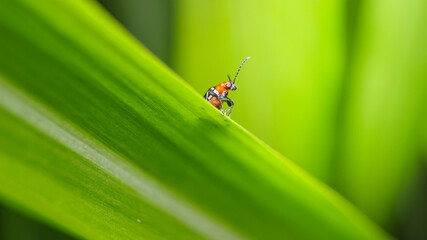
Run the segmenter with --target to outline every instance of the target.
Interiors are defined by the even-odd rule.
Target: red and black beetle
[[[221,113],[230,117],[231,114],[233,109],[234,103],[229,97],[228,99],[228,94],[229,90],[233,91],[237,90],[237,86],[235,84],[236,79],[239,72],[244,64],[250,57],[247,57],[241,64],[232,82],[229,74],[227,74],[229,81],[223,82],[214,87],[212,87],[208,90],[204,96],[204,98],[214,106],[221,110]],[[224,111],[223,104],[224,101],[228,104],[229,108]]]

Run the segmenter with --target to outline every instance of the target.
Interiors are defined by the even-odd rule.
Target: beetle
[[[229,74],[227,74],[229,81],[222,82],[216,86],[212,87],[208,90],[204,96],[205,100],[207,101],[220,110],[222,114],[226,115],[226,116],[230,117],[231,114],[234,106],[234,101],[229,98],[228,97],[229,90],[233,91],[237,91],[237,86],[235,84],[236,79],[241,69],[244,64],[250,58],[248,55],[241,64],[232,82]],[[228,104],[229,108],[224,111],[223,104],[224,101]]]

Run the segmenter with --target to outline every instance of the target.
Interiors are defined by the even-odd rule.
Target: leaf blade
[[[105,196],[115,197],[124,216],[108,215],[110,208],[103,208],[104,214],[94,215],[93,219],[80,220],[80,224],[89,224],[94,230],[80,231],[72,220],[59,222],[51,215],[41,212],[40,205],[21,196],[21,203],[71,232],[86,237],[100,238],[119,235],[130,228],[129,237],[134,238],[146,235],[160,238],[175,234],[183,238],[195,238],[197,234],[214,239],[250,237],[257,238],[274,238],[280,236],[289,236],[298,239],[309,239],[320,236],[353,239],[382,239],[388,237],[335,193],[307,175],[233,122],[221,115],[127,34],[110,19],[94,5],[85,1],[64,2],[51,0],[48,5],[35,4],[31,1],[6,1],[6,7],[0,9],[0,31],[6,37],[0,39],[0,55],[10,56],[7,60],[0,58],[0,72],[3,92],[1,100],[2,108],[31,123],[27,134],[41,129],[50,142],[41,144],[47,147],[65,149],[69,154],[62,155],[52,151],[49,163],[59,162],[70,163],[76,157],[96,170],[92,174],[81,171],[81,175],[94,178],[98,184],[87,186],[95,189],[100,186],[105,174],[119,185],[117,194],[104,188]],[[197,213],[203,220],[178,213],[162,204],[161,200],[150,200],[149,190],[141,190],[149,184],[142,176],[148,176],[159,184],[158,190],[164,187],[171,195],[176,196],[175,201],[188,214]],[[17,143],[8,148],[2,148],[2,155],[8,154],[9,158],[1,158],[2,172],[10,180],[14,179],[13,174],[5,174],[9,166],[18,169],[10,159],[21,159]],[[86,200],[75,192],[53,196],[37,188],[27,179],[21,179],[22,187],[38,189],[35,193],[62,201],[68,197],[74,200]],[[148,227],[139,226],[133,214],[151,212],[154,223]],[[26,151],[33,150],[32,156],[40,158],[46,153],[30,147],[37,142],[20,136]],[[112,201],[87,198],[94,207],[108,205]],[[1,121],[0,130],[6,132],[14,121]],[[7,197],[17,193],[10,187],[8,191],[0,189],[0,195]],[[106,160],[96,155],[96,152],[115,156]],[[104,217],[112,217],[114,223],[104,222]],[[163,228],[162,218],[172,226]],[[40,128],[39,123],[46,124],[52,128]],[[52,173],[50,168],[43,168],[46,173]],[[82,211],[86,207],[72,205]],[[68,136],[64,141],[57,134]],[[41,173],[33,172],[38,180]],[[18,132],[25,128],[13,127]],[[87,144],[79,146],[78,140]],[[66,211],[72,216],[72,208]],[[32,115],[40,118],[31,120]],[[23,105],[26,111],[19,111]],[[94,153],[85,156],[86,151]],[[24,72],[19,66],[25,66]],[[308,226],[312,231],[305,231]]]

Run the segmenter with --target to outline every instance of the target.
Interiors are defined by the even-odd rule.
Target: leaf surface
[[[142,239],[241,239],[248,238],[269,239],[278,238],[301,239],[387,239],[385,234],[338,195],[285,159],[231,120],[222,115],[205,101],[175,74],[152,55],[94,3],[89,1],[64,1],[48,0],[42,3],[28,0],[5,0],[0,9],[0,148],[0,198],[9,205],[53,225],[78,237],[94,239],[113,238]]]

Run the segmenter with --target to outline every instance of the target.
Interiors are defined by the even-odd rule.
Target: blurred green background
[[[427,239],[427,117],[426,110],[427,82],[427,0],[376,0],[372,1],[304,0],[268,0],[264,1],[226,0],[205,1],[187,0],[128,0],[124,1],[100,0],[101,4],[127,28],[131,33],[199,92],[201,96],[211,87],[226,79],[226,74],[234,75],[241,61],[248,56],[252,57],[243,68],[237,81],[238,91],[229,94],[236,104],[232,119],[250,131],[273,148],[345,196],[369,217],[399,239]],[[67,239],[67,236],[33,221],[9,209],[1,208],[1,239],[45,239],[50,236],[54,239]],[[20,225],[19,229],[10,227]]]

